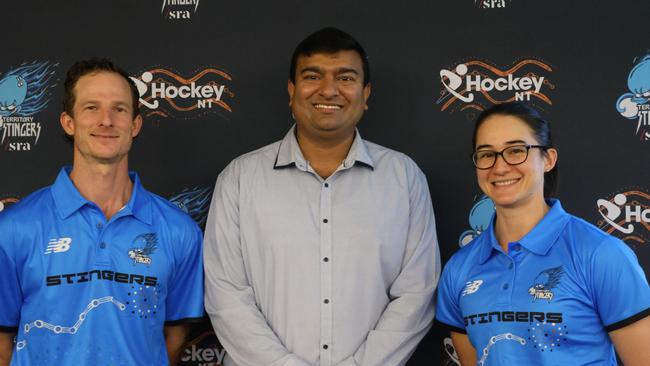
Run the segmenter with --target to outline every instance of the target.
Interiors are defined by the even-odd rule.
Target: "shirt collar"
[[[559,200],[553,199],[547,201],[551,208],[538,224],[519,241],[519,244],[528,250],[539,255],[546,255],[552,246],[557,240],[567,223],[570,217],[562,207]],[[478,263],[483,264],[490,258],[493,250],[499,250],[500,246],[494,234],[494,225],[496,217],[496,210],[488,228],[484,233],[486,236],[486,241],[481,250]]]
[[[279,169],[293,165],[302,170],[306,170],[307,166],[307,161],[306,161],[298,143],[295,133],[295,124],[285,136],[281,142],[274,165],[274,169]],[[374,169],[374,163],[368,152],[367,146],[361,137],[358,129],[355,129],[355,136],[347,156],[343,162],[343,167],[346,168],[352,167],[356,163],[360,163]]]
[[[92,202],[83,197],[74,185],[69,176],[71,169],[70,165],[61,169],[51,189],[56,207],[61,219],[65,219],[86,205],[97,206]],[[129,172],[129,176],[133,184],[131,196],[125,207],[121,210],[123,215],[133,215],[138,219],[148,224],[152,223],[152,209],[149,203],[149,197],[140,182],[138,175],[134,172]]]

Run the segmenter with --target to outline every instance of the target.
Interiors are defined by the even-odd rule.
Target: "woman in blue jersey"
[[[616,365],[615,347],[625,365],[650,365],[650,288],[635,255],[625,244],[588,223],[565,212],[558,200],[550,199],[557,176],[557,151],[553,146],[549,124],[534,110],[521,103],[503,103],[486,110],[478,117],[474,132],[472,156],[479,186],[495,204],[495,214],[488,229],[453,256],[445,266],[438,289],[438,303],[436,319],[450,328],[452,339],[462,365]]]

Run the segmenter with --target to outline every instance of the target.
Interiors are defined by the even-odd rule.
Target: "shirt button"
[[[101,242],[99,246],[100,246],[101,249],[104,249],[106,247],[106,243],[105,242]]]
[[[323,349],[327,350],[328,349],[328,345],[326,344],[324,344],[323,347]]]
[[[97,229],[100,230],[103,228],[103,224],[101,223],[97,223],[96,226]]]
[[[509,263],[508,265],[508,269],[512,269],[513,267],[513,263]]]
[[[509,284],[508,283],[504,283],[506,284],[502,284],[504,285],[502,286],[503,290],[507,290],[509,288]]]
[[[519,244],[517,244],[513,246],[513,249],[517,251],[519,251],[521,249],[521,245]]]
[[[327,304],[329,304],[329,299],[324,299],[324,303]]]
[[[324,257],[323,260],[324,262],[328,262],[329,260],[329,258],[328,257]]]
[[[323,219],[323,223],[328,223],[328,219],[324,218],[326,219]]]
[[[329,184],[328,183],[324,183],[324,185],[327,189],[329,186]]]

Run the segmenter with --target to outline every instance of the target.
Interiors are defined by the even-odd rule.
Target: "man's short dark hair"
[[[101,72],[113,72],[123,77],[128,84],[132,95],[132,118],[134,119],[140,114],[139,105],[139,93],[135,84],[129,77],[128,73],[108,59],[104,58],[90,58],[92,59],[78,61],[73,64],[67,72],[64,85],[63,109],[68,115],[73,116],[73,109],[76,98],[74,89],[79,79],[86,75]]]
[[[363,83],[365,87],[370,81],[370,73],[367,55],[360,43],[349,34],[339,29],[332,27],[328,27],[319,30],[313,33],[299,43],[293,53],[291,61],[289,78],[291,82],[295,83],[297,59],[301,56],[310,56],[317,53],[333,54],[345,50],[352,50],[358,52],[363,64]]]

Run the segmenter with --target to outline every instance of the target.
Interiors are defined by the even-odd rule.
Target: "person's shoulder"
[[[410,157],[404,153],[370,141],[363,139],[363,141],[367,149],[369,154],[373,160],[378,159],[386,159],[387,161],[391,161],[400,162],[406,164],[411,164],[416,165],[414,161]]]
[[[363,140],[369,155],[372,160],[376,168],[383,169],[387,169],[391,171],[402,171],[409,176],[416,176],[424,178],[424,174],[420,168],[414,160],[406,154],[402,152],[365,140]]]
[[[566,237],[573,239],[572,243],[576,248],[586,250],[594,250],[603,243],[617,243],[621,242],[619,239],[605,232],[591,223],[579,217],[569,214],[569,219],[567,223],[566,230],[568,231]]]
[[[0,223],[15,220],[22,220],[24,219],[32,221],[37,217],[39,217],[41,212],[47,212],[48,210],[47,206],[52,206],[54,203],[51,192],[51,186],[47,186],[33,192],[13,205],[9,207],[0,213]]]
[[[240,165],[240,166],[249,164],[253,163],[264,162],[269,162],[273,163],[277,156],[280,145],[282,141],[277,141],[257,149],[241,155],[232,160],[231,164]]]
[[[629,246],[619,239],[605,232],[599,228],[583,219],[569,214],[570,217],[562,235],[564,244],[569,246],[570,250],[575,259],[587,266],[599,261],[598,258],[607,258],[613,262],[621,260],[627,261],[634,256],[633,252]]]
[[[456,251],[447,262],[445,266],[446,270],[458,273],[468,270],[475,267],[480,264],[480,256],[484,246],[490,245],[484,232],[467,244]]]

